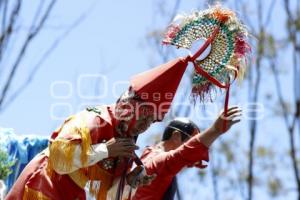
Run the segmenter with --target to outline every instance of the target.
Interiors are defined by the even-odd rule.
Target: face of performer
[[[153,115],[143,115],[139,117],[138,118],[135,124],[129,132],[130,136],[132,136],[133,137],[138,135],[144,132],[150,127],[153,122],[154,124],[154,119]]]
[[[121,132],[129,134],[127,135],[133,137],[134,137],[144,132],[149,128],[151,124],[155,122],[154,118],[154,110],[153,105],[148,105],[147,103],[135,98],[135,96],[133,92],[129,90],[129,91],[123,94],[120,101],[117,103],[116,110],[116,118],[121,121],[120,126],[122,130]]]
[[[171,139],[172,143],[173,143],[175,148],[173,149],[177,148],[183,144],[190,139],[190,138],[200,132],[199,131],[199,130],[195,128],[192,135],[189,135],[185,134],[187,136],[183,141],[182,138],[182,134],[184,134],[179,131],[178,130],[174,130],[170,139]]]

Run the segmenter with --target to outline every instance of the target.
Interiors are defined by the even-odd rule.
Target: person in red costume
[[[170,200],[174,199],[174,196],[177,189],[176,176],[184,167],[191,166],[202,168],[207,166],[202,164],[202,161],[209,161],[208,150],[212,143],[220,136],[228,130],[229,130],[232,125],[240,121],[241,111],[238,107],[230,107],[226,118],[222,112],[211,127],[200,133],[199,128],[191,121],[186,118],[178,118],[171,121],[164,131],[161,142],[155,146],[147,147],[144,151],[141,158],[147,173],[148,174],[156,174],[156,178],[152,181],[150,185],[146,185],[138,187],[132,199],[135,200]],[[228,125],[224,128],[224,119]]]
[[[179,58],[157,67],[141,74],[134,76],[131,80],[129,89],[119,99],[115,104],[90,107],[70,117],[55,131],[51,135],[48,148],[36,156],[25,168],[9,192],[5,199],[11,200],[86,200],[85,188],[88,187],[90,193],[94,195],[97,200],[105,200],[107,196],[107,192],[116,178],[128,176],[136,173],[136,170],[130,171],[133,160],[137,160],[134,151],[137,147],[135,144],[135,140],[138,135],[146,130],[152,123],[162,120],[168,111],[181,79],[187,66],[187,61],[183,59]],[[151,181],[151,176],[144,175],[143,177],[139,177],[140,182],[147,182]]]

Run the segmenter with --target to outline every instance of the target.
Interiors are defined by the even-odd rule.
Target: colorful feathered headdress
[[[195,12],[190,15],[181,17],[178,24],[174,23],[170,25],[163,43],[174,45],[179,48],[183,48],[190,49],[194,43],[201,39],[205,42],[195,53],[184,58],[178,58],[135,76],[130,80],[131,91],[142,101],[152,106],[153,110],[154,119],[158,121],[162,120],[170,107],[180,82],[189,62],[194,63],[195,71],[193,77],[193,88],[192,92],[196,98],[200,96],[200,100],[204,100],[207,93],[210,93],[212,87],[215,86],[226,89],[225,114],[226,116],[229,93],[229,87],[232,80],[239,76],[242,77],[246,61],[246,56],[250,51],[250,47],[247,42],[247,33],[246,29],[231,10],[221,8],[220,6],[215,6],[209,9],[199,12]],[[116,199],[121,199],[123,191],[127,169],[126,167],[119,185]],[[120,106],[121,110],[120,114],[126,114],[127,102]],[[210,50],[208,54],[204,56],[206,50]],[[224,128],[226,125],[226,121],[224,121]]]
[[[187,15],[177,16],[172,24],[168,28],[163,43],[166,44],[174,45],[179,48],[191,49],[192,45],[199,40],[203,40],[204,44],[191,58],[191,60],[194,64],[195,68],[192,81],[193,88],[192,93],[195,98],[200,98],[201,102],[211,95],[208,95],[215,86],[228,89],[231,81],[236,78],[242,79],[245,71],[247,55],[251,50],[250,46],[247,41],[247,31],[245,27],[239,20],[234,12],[228,9],[222,8],[219,4],[206,10]],[[201,56],[206,49],[206,57]]]

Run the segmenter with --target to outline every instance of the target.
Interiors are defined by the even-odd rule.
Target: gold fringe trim
[[[48,175],[52,175],[53,173],[51,169],[59,169],[63,171],[67,172],[71,170],[73,165],[75,146],[76,148],[76,143],[62,138],[54,139],[49,146],[49,156]],[[83,166],[87,166],[88,158],[89,151],[91,150],[91,141],[90,132],[85,122],[85,117],[84,115],[79,119],[73,116],[66,120],[62,127],[59,130],[59,135],[62,131],[67,133],[72,134],[80,135],[81,139],[81,152],[80,159]],[[75,124],[65,124],[71,120],[78,120],[72,122]]]
[[[84,188],[89,179],[90,193],[98,200],[106,200],[107,192],[112,185],[113,178],[112,174],[109,173],[95,164],[95,165],[88,167],[84,169],[80,169],[76,171],[69,174],[69,176],[79,187]],[[49,153],[48,171],[50,175],[53,174],[53,169],[57,168],[63,171],[70,171],[73,165],[75,146],[74,142],[59,138],[53,141],[49,146],[50,155]],[[88,160],[88,155],[90,154],[92,141],[91,140],[90,131],[87,126],[85,113],[79,117],[81,119],[71,118],[72,119],[77,120],[73,126],[65,127],[63,128],[70,129],[69,133],[80,134],[81,140],[81,152],[80,159],[83,166],[87,166]],[[62,131],[62,129],[59,130]]]
[[[92,196],[96,197],[97,200],[106,200],[108,190],[109,190],[112,185],[113,180],[113,176],[109,173],[104,170],[97,165],[94,165],[90,167],[85,169],[78,170],[68,175],[70,176],[70,177],[79,187],[84,188],[88,182],[89,181],[90,181],[88,187],[89,187],[89,191]],[[85,172],[86,169],[87,175]]]
[[[69,175],[69,176],[79,187],[84,188],[88,181],[88,177],[85,175],[84,170],[80,169],[78,170],[77,170],[67,175]]]
[[[246,62],[244,58],[241,58],[239,62],[240,63],[239,66],[238,74],[237,78],[239,83],[241,83],[245,76],[247,70],[247,66]]]
[[[52,167],[49,162],[49,161],[48,159],[47,169],[46,167],[46,172],[51,179],[53,178],[54,174],[53,168]]]
[[[231,58],[229,63],[236,68],[238,73],[237,74],[237,79],[239,84],[241,84],[241,83],[244,78],[246,71],[246,64],[244,60],[245,59],[240,58],[235,55],[234,54]]]
[[[90,186],[89,190],[92,195],[96,197],[97,200],[106,200],[108,189],[112,186],[113,180],[113,175],[109,173],[100,167],[96,164],[88,168],[88,176],[90,180]],[[99,186],[99,182],[95,182],[95,180],[100,180],[101,182]]]
[[[90,131],[88,127],[87,128],[86,117],[86,113],[83,113],[83,114],[76,118],[75,119],[75,125],[72,126],[74,127],[67,127],[71,129],[71,130],[67,132],[72,133],[78,135],[80,135],[81,141],[81,153],[80,158],[82,166],[87,166],[88,160],[88,155],[90,154],[92,141],[91,140]]]
[[[90,180],[89,191],[92,195],[92,196],[97,197],[100,191],[100,189],[97,184],[95,184],[94,180],[98,180],[105,181],[105,179],[100,179],[99,177],[95,177],[100,175],[100,173],[98,171],[97,167],[99,166],[95,165],[88,168],[88,176]]]
[[[91,144],[92,144],[91,140],[90,131],[85,122],[85,120],[81,120],[80,125],[79,133],[81,136],[81,154],[80,156],[81,162],[83,166],[87,166],[88,158],[88,154],[90,153],[91,149]]]
[[[52,140],[51,143],[48,148],[48,153],[47,155],[49,159],[48,160],[47,171],[47,175],[48,173],[49,177],[53,177],[54,173],[53,169],[54,165],[56,167],[60,167],[55,165],[58,165],[53,163],[58,163],[55,161],[56,162],[52,162],[53,158],[55,160],[57,157],[57,155],[53,155],[52,151],[57,152],[58,150],[59,149],[54,150],[58,145],[59,144],[52,146],[52,143],[55,143],[55,140]],[[72,115],[68,117],[61,126],[58,127],[54,132],[54,134],[57,134],[56,137],[60,134],[63,129],[64,128],[65,128],[67,123],[75,118],[75,117],[76,116]],[[51,159],[50,156],[50,151],[51,153]]]
[[[46,196],[42,193],[38,191],[32,189],[27,186],[25,186],[25,188],[23,196],[23,200],[50,200],[50,198]]]
[[[66,140],[58,139],[59,140],[54,140],[49,146],[49,151],[50,151],[49,155],[48,166],[52,169],[59,169],[66,172],[71,170],[73,165],[73,159],[75,148],[76,147],[74,143],[74,142]]]

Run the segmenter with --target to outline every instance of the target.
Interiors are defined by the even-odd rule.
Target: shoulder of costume
[[[146,146],[142,154],[141,159],[143,159],[148,156],[148,155],[156,150],[155,146]]]
[[[104,120],[105,121],[109,124],[112,125],[113,117],[112,119],[111,110],[111,105],[99,105],[97,106],[88,106],[83,112],[90,114],[92,116],[100,118],[100,120]]]

